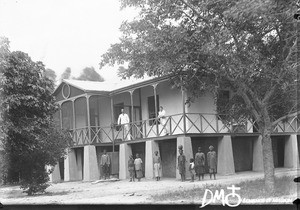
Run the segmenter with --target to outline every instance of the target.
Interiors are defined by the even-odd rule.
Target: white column
[[[128,164],[129,156],[130,155],[132,155],[132,150],[130,145],[124,143],[119,145],[119,179],[125,179],[129,178]]]
[[[145,152],[146,150],[145,163],[145,178],[148,179],[152,179],[154,177],[153,162],[154,152],[157,151],[159,152],[159,155],[161,158],[158,143],[156,141],[150,140],[152,141],[146,141],[146,145]]]
[[[84,178],[83,176],[84,181],[88,181],[97,180],[100,178],[98,165],[97,160],[96,147],[92,145],[88,145],[84,146]]]
[[[253,149],[253,161],[252,170],[255,171],[264,171],[263,164],[263,158],[262,141],[262,137],[261,135],[254,140]]]
[[[231,136],[227,135],[226,134],[223,138],[219,140],[218,145],[218,155],[217,153],[218,158],[217,169],[217,173],[224,175],[228,175],[236,173],[235,172],[234,162],[233,155],[232,145]]]
[[[74,149],[70,149],[70,150],[66,157],[64,161],[64,181],[72,181],[77,180],[77,169],[76,158],[75,151]]]
[[[285,141],[284,156],[284,167],[291,168],[299,168],[299,157],[297,139],[297,135],[295,134],[288,136]]]

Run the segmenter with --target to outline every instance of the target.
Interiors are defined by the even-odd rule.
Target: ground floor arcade
[[[187,160],[195,156],[198,147],[201,147],[204,153],[207,154],[209,145],[214,146],[218,158],[217,173],[223,175],[228,175],[243,171],[263,171],[262,143],[261,136],[234,136],[226,135],[222,136],[173,136],[136,142],[135,141],[123,142],[114,146],[114,148],[110,145],[89,145],[69,149],[68,154],[65,159],[62,159],[55,167],[53,173],[49,176],[52,182],[62,181],[72,181],[81,180],[88,181],[100,179],[102,172],[99,163],[103,150],[106,149],[111,158],[111,174],[121,179],[129,179],[128,162],[129,155],[139,153],[143,161],[143,173],[146,179],[153,179],[153,156],[155,151],[159,151],[162,161],[162,176],[166,177],[179,179],[180,176],[176,167],[177,166],[178,146],[182,145]],[[282,135],[272,136],[272,140],[274,163],[275,167],[295,168],[299,167],[300,136],[295,134],[290,135]],[[188,161],[186,169],[188,170]],[[187,170],[187,179],[189,174]]]

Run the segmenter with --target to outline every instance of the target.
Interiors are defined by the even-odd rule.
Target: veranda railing
[[[124,129],[124,125],[120,126],[116,125],[104,126],[94,126],[78,128],[69,132],[73,138],[75,145],[83,145],[101,143],[107,143],[131,140],[143,139],[163,136],[167,134],[170,135],[201,133],[206,134],[213,134],[220,133],[224,134],[239,133],[254,133],[259,132],[258,126],[255,121],[244,118],[240,118],[236,119],[227,115],[199,113],[186,113],[185,115],[181,114],[166,116],[164,125],[162,125],[159,119],[155,118],[132,122],[128,124],[128,129]],[[273,133],[290,132],[300,133],[299,115],[296,115],[285,119],[279,122],[274,126]]]

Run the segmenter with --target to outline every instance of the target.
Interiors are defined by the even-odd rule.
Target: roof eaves
[[[113,95],[117,94],[134,89],[146,86],[157,83],[157,82],[161,82],[169,80],[172,77],[169,75],[165,75],[167,76],[158,77],[148,80],[137,83],[124,87],[116,89],[112,91],[111,91],[109,95]]]

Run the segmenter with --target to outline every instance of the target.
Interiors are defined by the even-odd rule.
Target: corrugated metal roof
[[[149,79],[143,79],[129,80],[125,80],[113,82],[105,82],[107,81],[101,82],[88,81],[76,80],[69,80],[65,79],[62,81],[70,85],[78,88],[86,92],[91,91],[109,92],[117,90],[131,85],[146,81],[153,79],[151,78]]]
[[[141,79],[119,80],[118,80],[114,82],[108,81],[100,82],[88,81],[76,80],[72,80],[64,79],[53,92],[54,96],[62,88],[63,84],[67,84],[71,86],[75,87],[85,92],[94,92],[111,94],[118,93],[128,90],[138,88],[146,85],[150,85],[151,83],[155,83],[167,80],[171,76],[166,75],[165,76],[152,78],[148,77],[148,78]]]

